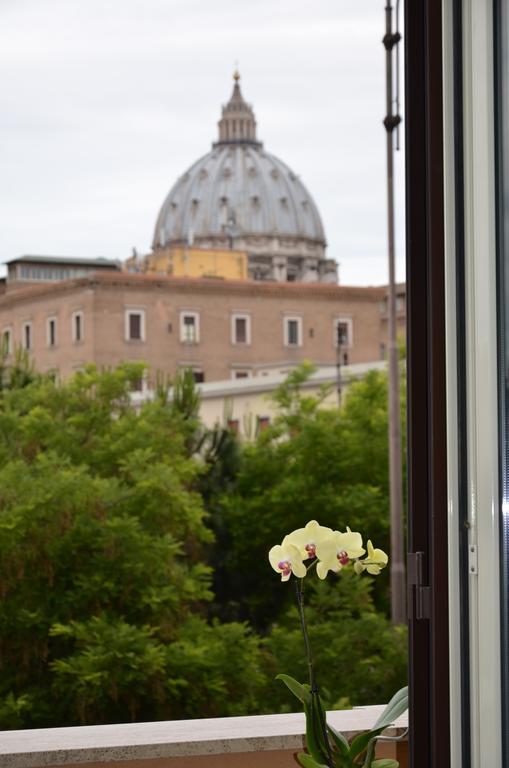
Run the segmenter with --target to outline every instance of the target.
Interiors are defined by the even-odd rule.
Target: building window
[[[145,310],[132,310],[126,310],[125,315],[125,337],[126,341],[145,341]],[[80,330],[83,332],[83,325]]]
[[[233,344],[240,344],[249,345],[251,342],[251,329],[250,316],[247,314],[236,313],[232,315],[231,338]]]
[[[181,342],[189,344],[195,344],[199,342],[199,314],[196,312],[191,312],[183,311],[180,315],[180,338]]]
[[[12,352],[12,328],[5,328],[2,332],[2,355],[10,355]]]
[[[232,432],[233,434],[238,435],[239,433],[239,420],[237,419],[228,419],[227,424],[228,430]]]
[[[57,319],[53,317],[47,319],[47,347],[55,347],[57,344]]]
[[[197,370],[193,370],[192,372],[193,378],[195,383],[203,383],[205,380],[205,375],[203,371]]]
[[[257,419],[257,429],[258,433],[263,431],[269,427],[270,425],[270,417],[264,416],[258,416]]]
[[[352,322],[351,318],[335,318],[333,325],[333,345],[337,348],[338,346],[345,347],[351,347],[353,341]]]
[[[233,370],[232,371],[232,378],[235,379],[242,379],[249,378],[251,375],[251,371],[247,369],[235,369]]]
[[[72,316],[72,337],[74,343],[79,343],[83,341],[84,335],[84,321],[83,312],[74,312]]]
[[[285,317],[284,322],[284,340],[285,346],[291,347],[294,346],[302,346],[302,317]]]
[[[31,350],[33,345],[32,332],[32,322],[25,322],[22,327],[22,345],[25,350]]]

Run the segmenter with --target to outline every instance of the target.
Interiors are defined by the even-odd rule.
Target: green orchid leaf
[[[329,733],[332,738],[334,744],[337,748],[340,753],[343,757],[347,756],[349,753],[350,747],[348,742],[341,732],[338,731],[328,724],[327,725],[327,729]]]
[[[393,696],[379,717],[374,726],[376,728],[382,727],[385,728],[392,724],[396,719],[408,709],[408,687],[403,687]]]
[[[303,768],[327,768],[327,765],[322,763],[317,762],[311,755],[304,753],[299,753],[297,756],[298,761]]]
[[[399,761],[391,759],[379,759],[372,762],[370,768],[399,768]]]
[[[278,674],[275,679],[282,680],[289,689],[303,704],[311,703],[311,694],[308,686],[303,685],[290,676],[285,674]]]
[[[353,758],[363,753],[367,749],[370,742],[373,738],[381,733],[384,729],[384,727],[380,727],[372,730],[363,732],[357,735],[352,741],[350,745],[350,756]]]
[[[322,730],[318,707],[316,701],[316,697],[312,695],[310,704],[305,703],[304,707],[306,719],[306,744],[308,751],[317,762],[327,762],[327,749]]]

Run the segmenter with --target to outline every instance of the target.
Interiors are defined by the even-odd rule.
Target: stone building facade
[[[197,380],[212,381],[260,375],[287,370],[307,358],[318,366],[334,366],[339,356],[342,365],[380,360],[381,329],[380,305],[384,295],[384,288],[347,287],[316,283],[261,282],[165,277],[104,271],[82,278],[8,291],[0,297],[0,331],[5,349],[12,354],[16,346],[26,348],[39,371],[56,371],[64,379],[90,362],[109,367],[124,361],[145,361],[153,378],[157,371],[172,376],[178,368],[192,368]]]

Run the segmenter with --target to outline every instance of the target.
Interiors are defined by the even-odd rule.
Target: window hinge
[[[469,574],[474,575],[478,575],[478,560],[477,545],[471,544],[468,547],[468,568]]]
[[[408,591],[408,616],[409,620],[416,620],[429,619],[431,611],[431,591],[429,585],[424,584],[424,552],[413,552],[408,554],[407,569]]]

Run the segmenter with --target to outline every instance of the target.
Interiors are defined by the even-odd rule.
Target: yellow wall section
[[[179,277],[204,277],[208,276],[227,279],[247,279],[247,254],[243,251],[234,250],[208,249],[186,247],[167,249],[159,249],[145,257],[145,272],[150,273],[158,273],[169,274]]]

